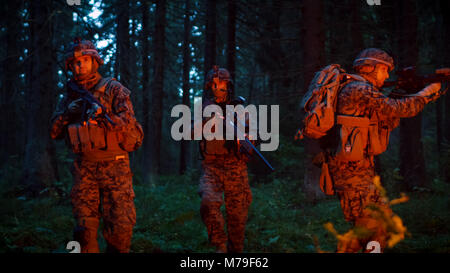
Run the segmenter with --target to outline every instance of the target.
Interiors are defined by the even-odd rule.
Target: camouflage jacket
[[[409,97],[398,99],[389,98],[381,92],[369,82],[354,81],[346,85],[339,94],[337,104],[336,114],[371,118],[375,114],[382,120],[386,121],[387,124],[391,130],[398,126],[399,122],[399,118],[413,117],[422,111],[426,103],[425,99],[418,97]]]
[[[107,113],[116,125],[113,126],[105,121],[101,123],[107,132],[115,132],[116,135],[120,135],[117,140],[120,142],[130,136],[133,138],[134,146],[134,150],[141,145],[144,134],[141,126],[136,120],[132,104],[130,98],[130,91],[114,79],[108,78],[101,78],[95,86],[89,90],[98,101],[105,106]],[[69,92],[65,93],[51,119],[50,136],[54,139],[60,139],[64,138],[68,139],[68,126],[75,123],[81,122],[81,115],[72,115],[67,112],[68,105],[75,99]],[[121,144],[119,148],[117,145],[111,145],[105,149],[91,151],[95,157],[107,156],[113,154],[123,154],[127,151]]]
[[[357,121],[358,126],[368,126],[363,124],[367,119],[367,124],[374,124],[369,126],[368,133],[357,133],[365,131],[356,130],[350,125],[339,127],[338,126],[328,138],[327,146],[331,149],[331,153],[335,159],[342,162],[366,160],[385,151],[389,142],[389,135],[391,131],[399,125],[400,118],[413,117],[423,110],[426,103],[425,99],[418,97],[407,97],[399,99],[390,98],[382,93],[368,81],[353,81],[343,87],[339,94],[337,99],[336,114],[338,118],[347,116],[360,118],[362,120]]]

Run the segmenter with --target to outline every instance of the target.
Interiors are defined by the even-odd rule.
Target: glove
[[[66,112],[70,114],[80,114],[82,110],[82,104],[83,100],[81,98],[73,101],[68,105],[67,110]]]
[[[93,103],[91,107],[87,112],[89,119],[95,119],[102,114],[103,111],[101,107],[95,103]]]
[[[441,88],[441,83],[433,83],[427,86],[419,92],[418,91],[417,95],[423,97],[426,101],[426,103],[428,103],[435,100],[440,97],[439,91]]]

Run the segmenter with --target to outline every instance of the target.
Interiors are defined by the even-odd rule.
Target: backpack
[[[316,73],[308,88],[307,92],[303,97],[301,103],[301,107],[306,113],[301,127],[296,134],[295,139],[303,139],[305,136],[314,139],[319,139],[327,135],[337,122],[339,122],[335,114],[338,94],[344,86],[352,81],[365,81],[361,76],[346,73],[344,69],[341,68],[339,64],[332,64],[325,67]],[[329,196],[335,193],[332,179],[329,172],[327,154],[322,152],[312,161],[321,168],[321,172],[319,184],[322,191]]]
[[[326,135],[329,130],[335,125],[336,119],[335,115],[337,99],[340,90],[351,81],[358,80],[364,80],[363,78],[357,75],[349,74],[337,64],[332,64],[325,67],[316,73],[308,88],[308,90],[301,100],[301,107],[305,112],[306,114],[303,120],[303,124],[296,134],[295,139],[303,139],[305,136],[314,139],[318,139]]]

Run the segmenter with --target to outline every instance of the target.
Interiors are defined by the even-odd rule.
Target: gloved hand
[[[419,92],[418,91],[417,95],[423,97],[426,101],[426,103],[428,103],[435,100],[440,97],[439,91],[441,88],[441,83],[433,83],[427,86]]]
[[[87,112],[89,119],[95,119],[102,114],[103,110],[102,109],[98,104],[94,103],[93,103],[91,107]]]
[[[70,114],[80,114],[82,110],[82,105],[83,101],[80,97],[79,99],[73,101],[68,105],[67,110],[66,112]]]

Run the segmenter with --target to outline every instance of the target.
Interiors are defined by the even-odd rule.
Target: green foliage
[[[252,184],[253,200],[250,210],[246,232],[245,251],[250,252],[277,252],[281,253],[302,252],[317,252],[315,240],[322,251],[334,252],[337,240],[322,226],[331,221],[340,234],[350,228],[350,224],[344,221],[338,200],[333,198],[322,201],[314,205],[305,202],[305,196],[300,190],[301,180],[275,178],[269,183]],[[214,250],[208,244],[207,233],[199,215],[200,199],[197,193],[199,174],[193,170],[191,175],[179,176],[161,176],[152,184],[134,185],[136,196],[137,223],[134,229],[131,251],[139,253],[164,252],[209,252]],[[0,252],[66,252],[65,245],[71,240],[74,223],[68,198],[52,195],[30,199],[4,192],[0,201],[0,212],[2,216],[0,227]],[[415,192],[410,195],[410,201],[393,207],[394,211],[401,217],[411,235],[387,252],[449,252],[450,234],[447,227],[450,223],[448,194],[450,185],[435,178],[432,184],[432,192]],[[101,251],[105,249],[104,239],[99,231]],[[393,179],[388,174],[387,179]]]

